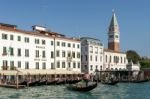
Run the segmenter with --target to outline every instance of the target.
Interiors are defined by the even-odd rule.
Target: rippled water
[[[64,85],[54,86],[43,86],[31,87],[23,89],[18,89],[20,90],[5,88],[0,88],[0,99],[36,99],[150,99],[150,82],[145,82],[147,83],[141,83],[137,84],[131,83],[118,83],[118,84],[113,86],[109,85],[98,84],[98,87],[93,90],[89,92],[80,92],[70,91],[66,89]]]

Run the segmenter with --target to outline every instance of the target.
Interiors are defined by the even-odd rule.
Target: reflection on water
[[[99,84],[98,87],[93,90],[89,92],[82,92],[70,91],[65,88],[66,87],[62,85],[58,86],[43,86],[33,87],[22,89],[17,90],[15,89],[4,88],[0,88],[0,99],[36,99],[149,99],[150,89],[150,82],[145,83],[136,84],[130,83],[120,83],[116,85],[112,86],[111,85],[107,85]]]

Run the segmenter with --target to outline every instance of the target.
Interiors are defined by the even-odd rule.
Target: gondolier
[[[90,81],[90,74],[87,73],[89,72],[86,72],[83,77],[83,80],[86,82],[86,86],[88,86],[88,82]]]

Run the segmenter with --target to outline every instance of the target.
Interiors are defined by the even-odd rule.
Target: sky
[[[120,41],[121,51],[134,50],[142,56],[146,56],[150,57],[150,5],[150,0],[0,0],[0,23],[4,23],[13,24],[17,25],[19,29],[28,30],[32,30],[31,26],[36,25],[44,26],[51,30],[52,31],[60,33],[65,35],[69,37],[90,37],[98,39],[100,39],[106,48],[107,48],[108,33],[108,26],[109,26],[112,15],[112,9],[114,9],[117,17],[120,29]]]

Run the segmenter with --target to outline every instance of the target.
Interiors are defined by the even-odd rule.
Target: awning
[[[48,75],[53,74],[81,74],[81,72],[79,71],[72,71],[60,69],[58,70],[44,69],[46,70],[41,69],[37,70],[39,69],[18,69],[18,71],[22,73],[24,75],[43,75],[50,74]]]
[[[0,70],[0,74],[2,75],[22,75],[22,73],[16,70]],[[19,74],[17,74],[17,73],[18,73]]]

